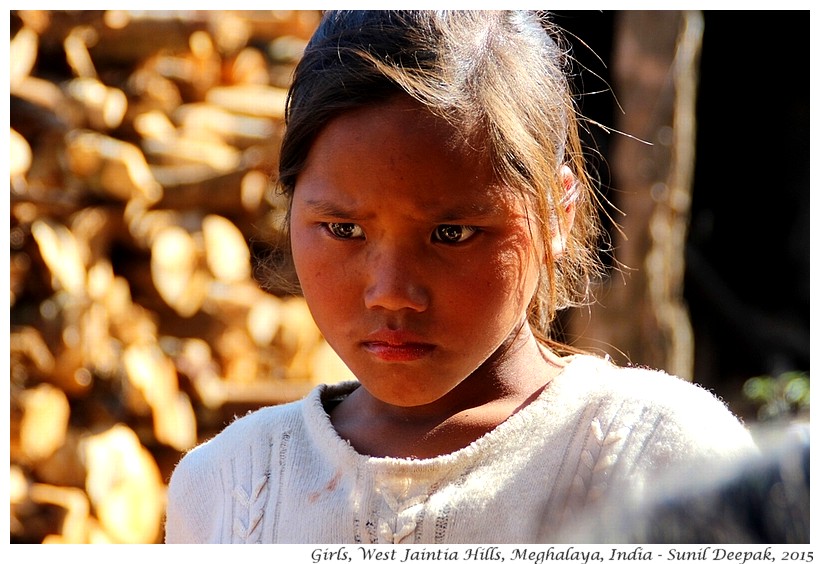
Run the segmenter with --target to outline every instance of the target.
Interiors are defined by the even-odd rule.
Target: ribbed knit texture
[[[632,500],[639,498],[653,479],[674,469],[684,474],[695,472],[702,463],[736,458],[754,448],[750,434],[716,397],[702,388],[657,371],[634,368],[617,368],[599,358],[576,356],[535,401],[468,446],[453,453],[429,459],[376,458],[359,454],[334,431],[322,400],[347,395],[358,383],[316,387],[304,400],[284,405],[264,408],[233,422],[219,435],[188,453],[178,465],[169,484],[166,543],[529,543],[545,531],[554,530],[586,508],[615,496]]]

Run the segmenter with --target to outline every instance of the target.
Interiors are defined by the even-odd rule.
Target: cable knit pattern
[[[254,456],[254,453],[250,453],[249,459],[255,463],[259,462],[267,467],[259,469],[252,466],[248,468],[238,467],[234,460],[234,470],[237,481],[232,493],[234,505],[233,533],[243,543],[260,543],[261,524],[266,506],[270,473],[269,465],[270,457],[270,448],[260,456]]]
[[[264,474],[253,487],[252,492],[246,492],[239,484],[234,490],[234,499],[238,507],[234,518],[234,531],[237,537],[248,543],[258,542],[259,524],[264,516],[263,511],[265,506],[264,496],[269,478]]]
[[[566,512],[562,519],[572,518],[577,510],[585,507],[601,498],[607,489],[609,476],[615,463],[618,459],[618,455],[629,432],[629,428],[623,427],[613,431],[604,432],[601,422],[597,417],[592,419],[586,439],[585,446],[579,455],[577,471],[572,479],[568,498],[565,504]]]
[[[387,511],[378,516],[378,540],[382,543],[396,544],[400,543],[415,531],[417,526],[417,518],[424,508],[424,504],[430,495],[425,491],[417,491],[422,484],[417,484],[405,478],[398,480],[390,480],[376,486],[376,490],[382,497],[387,507]]]
[[[736,459],[755,449],[749,433],[718,399],[703,389],[660,372],[631,368],[618,368],[601,359],[581,356],[573,358],[538,398],[490,432],[458,451],[429,459],[378,458],[361,455],[337,435],[323,406],[328,400],[344,397],[359,385],[355,382],[317,387],[304,400],[257,411],[232,423],[219,435],[189,452],[176,468],[169,485],[166,542],[297,543],[475,543],[532,543],[593,504],[639,498],[645,487],[671,468],[686,472],[708,461]]]

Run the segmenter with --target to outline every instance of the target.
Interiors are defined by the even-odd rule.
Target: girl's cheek
[[[335,245],[328,245],[326,238],[319,237],[316,241],[306,241],[304,253],[301,261],[297,261],[297,270],[301,269],[304,274],[320,286],[319,291],[332,293],[350,284],[357,269],[358,260]]]

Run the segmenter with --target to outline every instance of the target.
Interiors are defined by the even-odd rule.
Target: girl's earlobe
[[[568,166],[562,165],[559,174],[564,193],[559,204],[563,207],[563,214],[560,214],[552,237],[551,247],[553,259],[559,258],[563,255],[566,248],[566,243],[574,222],[575,212],[575,202],[578,196],[578,180],[574,174]]]
[[[565,212],[568,213],[572,212],[574,217],[574,203],[578,196],[578,181],[575,175],[567,165],[562,165],[560,172],[561,183],[564,189],[564,195],[561,201],[564,206]]]

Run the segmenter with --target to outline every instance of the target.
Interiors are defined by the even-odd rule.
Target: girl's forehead
[[[317,137],[327,135],[328,130],[335,130],[336,134],[364,136],[394,136],[399,143],[402,139],[412,140],[413,136],[423,136],[440,151],[470,153],[470,157],[478,163],[488,155],[486,144],[486,136],[463,120],[452,118],[446,119],[407,95],[397,94],[382,101],[345,110],[330,119],[319,131]]]
[[[456,128],[409,99],[399,98],[385,103],[344,112],[329,122],[319,133],[312,146],[305,165],[296,182],[295,197],[328,205],[327,200],[335,200],[331,205],[353,208],[368,196],[375,195],[385,202],[401,201],[416,208],[419,214],[453,218],[481,216],[518,206],[519,192],[502,184],[498,180],[487,152],[478,150],[463,140]]]

